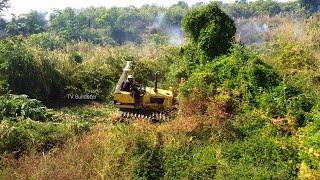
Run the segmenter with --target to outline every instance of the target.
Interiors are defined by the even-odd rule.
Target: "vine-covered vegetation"
[[[319,96],[320,80],[320,42],[319,35],[320,17],[312,1],[305,0],[283,3],[262,0],[253,2],[241,1],[230,4],[217,3],[197,4],[191,7],[183,1],[169,8],[146,5],[140,8],[90,8],[79,10],[69,8],[51,13],[48,24],[43,15],[34,11],[29,14],[14,18],[9,22],[1,21],[0,66],[0,179],[155,179],[320,179],[320,100]],[[157,71],[159,75],[160,87],[166,89],[172,88],[179,101],[176,117],[170,121],[158,124],[143,120],[134,120],[130,122],[118,122],[117,110],[110,105],[115,84],[121,73],[126,61],[133,61],[133,73],[137,83],[151,86]],[[71,99],[69,95],[86,95],[96,97],[90,100]],[[172,34],[181,34],[183,26],[184,42],[173,38]],[[33,24],[28,23],[31,19],[35,20]]]

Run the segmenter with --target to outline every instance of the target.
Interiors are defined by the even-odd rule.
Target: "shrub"
[[[4,152],[15,153],[18,155],[26,150],[30,150],[34,148],[41,151],[49,149],[56,145],[61,144],[65,141],[67,137],[71,135],[71,133],[67,131],[63,125],[52,123],[53,122],[47,123],[41,123],[34,121],[30,119],[25,120],[23,119],[18,119],[17,121],[13,121],[9,119],[1,121],[0,127],[1,125],[0,132],[1,137],[0,146],[0,154],[3,154]]]
[[[228,91],[238,97],[241,101],[255,102],[255,97],[262,92],[270,89],[279,83],[279,76],[276,71],[272,69],[272,67],[262,61],[256,56],[247,52],[247,50],[243,49],[239,46],[236,45],[232,50],[231,54],[227,56],[223,56],[212,62],[202,66],[199,66],[193,73],[187,82],[182,86],[181,91],[184,96],[188,96],[189,92],[205,92],[209,97],[223,91]]]
[[[108,98],[111,94],[114,84],[114,77],[110,74],[111,70],[110,70],[108,65],[104,64],[96,63],[91,63],[89,62],[76,66],[76,67],[69,78],[68,76],[68,84],[66,88],[67,93],[80,96],[81,95],[91,95],[96,97],[97,98],[93,100],[104,100]]]
[[[54,33],[48,32],[42,32],[44,33],[34,34],[28,37],[27,41],[29,45],[51,50],[63,48],[67,43],[67,40],[64,39],[57,35],[52,34]]]
[[[7,81],[1,80],[0,81],[0,95],[3,95],[8,93],[9,92],[8,85],[6,82]]]
[[[317,67],[317,63],[315,58],[309,48],[306,48],[305,45],[301,44],[287,42],[285,43],[281,43],[281,48],[277,50],[279,51],[275,58],[276,58],[276,61],[280,63],[280,67],[285,70],[289,71],[296,70],[309,69],[313,69]]]
[[[233,143],[229,143],[224,145],[221,150],[222,158],[223,159],[221,165],[218,166],[217,173],[217,178],[229,178],[254,179],[263,177],[265,178],[288,179],[293,179],[297,177],[297,168],[296,166],[299,161],[298,155],[297,146],[292,140],[285,137],[282,138],[278,137],[270,137],[262,135],[260,133],[244,139],[243,141],[237,141]]]
[[[189,170],[190,163],[192,156],[192,149],[189,145],[184,142],[179,142],[172,144],[168,145],[165,151],[165,157],[164,166],[166,170],[165,177],[170,178],[176,179],[177,178],[187,178],[189,173],[191,173],[187,170]]]
[[[41,78],[41,71],[34,59],[33,55],[27,50],[22,39],[15,39],[3,40],[0,45],[1,51],[0,57],[2,65],[3,70],[1,71],[1,75],[5,80],[8,84],[10,89],[15,93],[22,94],[27,94],[33,97],[39,97],[44,98],[47,94],[47,89],[45,89],[46,86],[42,84],[45,80]],[[39,77],[34,75],[40,75]]]
[[[287,116],[292,116],[297,119],[298,127],[302,127],[302,126],[306,125],[307,115],[312,109],[315,104],[315,98],[311,94],[303,93],[302,94],[301,90],[292,86],[283,83],[276,87],[270,92],[262,94],[258,99],[259,105],[265,112],[268,115],[274,118],[283,118]]]
[[[40,152],[48,151],[54,147],[61,145],[69,138],[73,136],[88,130],[88,123],[81,121],[68,121],[59,123],[57,122],[42,122],[34,121],[30,119],[26,119],[18,118],[14,120],[7,118],[2,120],[0,124],[0,154],[7,153],[12,153],[18,157],[23,153],[34,149]]]
[[[217,162],[216,155],[216,149],[212,146],[208,145],[204,145],[200,147],[195,148],[187,144],[179,144],[183,142],[178,142],[170,145],[166,148],[165,153],[165,160],[164,164],[165,170],[165,179],[207,179],[215,178]]]
[[[69,60],[75,63],[82,63],[83,61],[83,59],[81,55],[77,52],[72,52],[69,56]]]
[[[23,118],[25,119],[30,118],[37,121],[48,121],[52,120],[53,116],[52,112],[48,109],[39,101],[35,99],[29,99],[28,96],[24,95],[8,95],[4,96],[0,96],[0,122],[5,118]]]
[[[134,79],[137,83],[138,84],[151,85],[155,78],[155,74],[157,71],[155,67],[156,67],[156,62],[152,61],[148,60],[150,61],[136,61],[134,62],[132,70],[134,75]]]
[[[253,136],[268,124],[270,123],[270,119],[266,117],[263,117],[264,112],[262,110],[256,109],[246,109],[244,112],[236,114],[232,119],[230,123],[232,128],[231,128],[235,133],[237,138],[242,139],[249,136]]]
[[[65,142],[67,138],[76,135],[78,135],[89,129],[89,123],[81,120],[72,118],[69,115],[68,119],[62,119],[54,117],[52,111],[48,109],[39,101],[35,99],[30,99],[25,95],[7,95],[3,96],[0,96],[0,138],[1,136],[0,145],[0,156],[4,153],[12,153],[18,156],[22,153],[29,150],[34,149],[38,151],[46,151]]]
[[[56,99],[61,95],[61,91],[63,84],[63,79],[60,74],[55,68],[53,63],[43,54],[37,54],[38,59],[28,50],[25,42],[22,38],[18,37],[14,38],[8,39],[0,41],[0,47],[1,51],[0,56],[0,69],[1,77],[2,81],[8,84],[8,89],[12,91],[12,93],[19,94],[26,94],[32,98],[36,98],[41,100]]]
[[[311,113],[311,122],[306,126],[300,129],[298,133],[299,137],[298,141],[300,145],[299,157],[301,158],[302,162],[302,164],[300,164],[300,168],[299,175],[303,178],[307,177],[311,177],[317,179],[320,177],[319,171],[320,169],[320,155],[319,157],[320,151],[320,114],[318,110],[318,108]]]
[[[175,57],[170,67],[170,71],[168,74],[167,80],[171,82],[171,84],[177,87],[177,85],[181,80],[182,79],[188,79],[191,75],[193,70],[197,68],[201,61],[198,55],[198,51],[197,47],[193,44],[186,44],[180,48],[180,50]]]
[[[161,45],[167,44],[168,42],[168,38],[166,36],[158,34],[152,34],[148,37],[148,41],[152,44]]]
[[[134,151],[133,152],[133,159],[137,159],[136,165],[133,170],[135,175],[137,178],[154,179],[161,179],[161,176],[162,178],[164,174],[163,159],[163,141],[160,139],[162,135],[158,133],[158,138],[156,144],[154,145],[143,138],[139,137],[139,135],[136,141],[136,147]]]
[[[226,13],[221,10],[219,6],[215,3],[211,3],[206,6],[202,6],[194,9],[187,13],[187,15],[183,18],[182,23],[184,31],[186,32],[202,51],[209,59],[206,60],[212,60],[212,58],[216,57],[222,54],[226,54],[231,46],[233,42],[236,30],[234,22]]]

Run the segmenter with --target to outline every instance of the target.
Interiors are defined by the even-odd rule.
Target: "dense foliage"
[[[108,9],[101,7],[97,8],[93,7],[80,10],[69,8],[62,10],[57,10],[50,14],[49,20],[46,19],[46,14],[34,11],[17,17],[13,16],[10,22],[0,19],[0,25],[1,37],[20,35],[28,36],[34,34],[38,34],[34,37],[46,37],[46,41],[37,45],[46,48],[51,48],[62,47],[66,42],[73,41],[85,41],[102,45],[121,45],[130,42],[140,44],[143,42],[147,42],[157,35],[164,37],[172,38],[172,41],[182,38],[180,29],[181,25],[181,20],[189,6],[185,3],[181,2],[166,9],[154,6],[146,5],[140,8],[133,7],[117,8],[116,7]],[[173,37],[173,34],[178,34],[180,37]]]
[[[244,101],[251,102],[256,100],[256,95],[263,91],[267,91],[274,87],[279,83],[280,79],[279,75],[270,66],[263,62],[257,57],[249,53],[245,50],[238,46],[235,46],[230,54],[221,57],[210,63],[200,66],[195,70],[193,72],[191,76],[181,89],[183,95],[186,96],[195,92],[202,92],[211,96],[216,93],[222,93],[218,91],[226,91],[231,90],[230,94],[238,94]]]
[[[319,11],[320,2],[316,0],[300,0],[301,7],[305,8],[305,10],[309,13],[314,13]]]
[[[4,85],[7,84],[8,89],[14,93],[19,94],[26,94],[33,98],[37,98],[41,100],[47,100],[53,98],[58,98],[63,95],[63,88],[64,80],[60,72],[55,69],[54,62],[50,61],[44,54],[39,54],[39,58],[36,58],[27,47],[25,40],[19,37],[15,37],[0,41],[0,48],[2,53],[0,55],[0,75],[1,73],[0,81],[2,81]]]
[[[217,4],[213,3],[201,8],[197,8],[191,11],[187,14],[183,20],[183,28],[186,33],[189,34],[192,40],[198,47],[201,52],[205,54],[206,58],[210,59],[226,53],[229,49],[233,42],[236,30],[234,22],[230,17],[221,10]]]
[[[0,153],[12,153],[18,157],[22,153],[27,150],[35,149],[39,151],[46,151],[57,145],[61,145],[67,138],[72,136],[76,132],[81,132],[88,129],[88,123],[80,120],[76,120],[62,121],[53,116],[53,112],[45,107],[42,103],[34,99],[30,99],[24,95],[6,95],[4,96],[0,96],[0,134],[1,138],[0,143]]]
[[[181,21],[187,11],[204,5],[202,3],[198,3],[193,6],[189,6],[186,2],[181,1],[168,8],[165,8],[152,5],[145,5],[139,8],[133,6],[121,8],[116,7],[108,9],[101,7],[93,7],[82,9],[77,9],[67,8],[63,10],[57,10],[49,14],[49,19],[46,18],[46,14],[35,11],[18,16],[13,16],[10,21],[4,19],[0,17],[0,38],[8,37],[18,35],[30,36],[36,34],[37,40],[35,44],[50,49],[58,47],[63,47],[68,41],[85,41],[102,45],[121,45],[129,42],[139,44],[150,42],[162,43],[168,41],[174,44],[181,44],[183,40],[181,25]],[[305,0],[282,2],[278,2],[274,0],[261,0],[253,1],[241,0],[234,3],[225,4],[221,2],[215,3],[219,6],[229,15],[234,18],[248,18],[260,16],[267,16],[290,15],[297,17],[308,15],[318,12],[319,8],[316,0]],[[42,41],[37,37],[43,37],[47,41]],[[7,5],[7,1],[1,1],[3,5]]]
[[[1,108],[0,120],[2,120],[5,118],[18,118],[20,117],[26,119],[28,118],[39,121],[48,121],[52,120],[53,116],[51,112],[39,101],[35,99],[30,99],[25,95],[6,95],[0,97],[0,110]]]
[[[0,3],[0,11],[1,13],[4,9],[4,8],[8,7],[8,1],[10,0],[1,0]]]
[[[314,13],[312,18],[304,18],[304,14],[313,13],[297,1],[282,3],[269,0],[250,2],[241,0],[231,4],[215,3],[205,6],[200,3],[190,7],[183,1],[168,8],[146,5],[139,8],[132,7],[120,8],[88,8],[80,10],[69,8],[52,12],[48,23],[41,14],[35,12],[14,19],[10,22],[0,21],[0,25],[4,28],[1,34],[0,53],[0,179],[208,179],[319,179],[320,129],[319,93],[320,83],[319,59],[320,41],[320,15]],[[151,86],[155,72],[159,74],[159,88],[168,89],[172,86],[179,101],[175,118],[167,122],[154,123],[141,119],[120,123],[116,109],[106,104],[112,100],[112,91],[127,60],[133,61],[133,72],[136,83]],[[178,47],[171,35],[181,34],[181,23],[187,36],[183,45]],[[97,99],[84,101],[70,98],[70,95],[81,95],[91,94]],[[235,40],[250,42],[245,45]],[[236,25],[239,29],[235,36]],[[49,110],[45,105],[53,107]]]

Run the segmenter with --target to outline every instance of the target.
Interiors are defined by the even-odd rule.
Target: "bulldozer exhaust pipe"
[[[158,73],[159,72],[155,73],[155,77],[154,86],[154,92],[157,92],[158,90],[157,83],[158,85]]]

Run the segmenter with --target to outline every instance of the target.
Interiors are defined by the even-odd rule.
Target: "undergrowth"
[[[144,46],[126,45],[118,47],[99,47],[88,43],[68,44],[64,49],[40,50],[35,47],[26,47],[23,41],[14,39],[1,42],[1,47],[9,56],[0,56],[1,67],[10,67],[21,73],[22,77],[1,76],[0,82],[2,94],[17,93],[14,82],[26,81],[25,85],[36,87],[33,92],[28,86],[21,92],[40,99],[48,93],[55,97],[51,88],[61,90],[62,94],[71,93],[89,93],[97,95],[98,100],[106,102],[126,60],[132,60],[136,66],[134,75],[139,83],[151,85],[155,71],[159,71],[162,87],[174,86],[180,102],[175,120],[158,125],[141,119],[125,123],[115,123],[114,109],[105,104],[94,104],[50,110],[36,100],[29,99],[25,96],[5,95],[0,98],[1,137],[0,146],[1,159],[0,170],[0,178],[9,179],[213,179],[319,179],[320,162],[319,129],[320,116],[319,109],[319,41],[318,37],[319,17],[299,21],[304,29],[297,34],[295,22],[290,21],[282,26],[277,25],[267,42],[256,49],[259,53],[253,52],[251,48],[236,44],[218,56],[211,56],[210,60],[199,55],[200,47],[193,41],[180,48],[165,46]],[[63,83],[56,86],[46,73],[38,79],[33,77],[26,69],[12,62],[22,61],[34,72],[42,72],[44,66],[56,73],[54,77],[62,77]],[[278,16],[274,21],[286,21]],[[18,48],[10,41],[18,41]],[[208,29],[204,28],[204,36]]]

